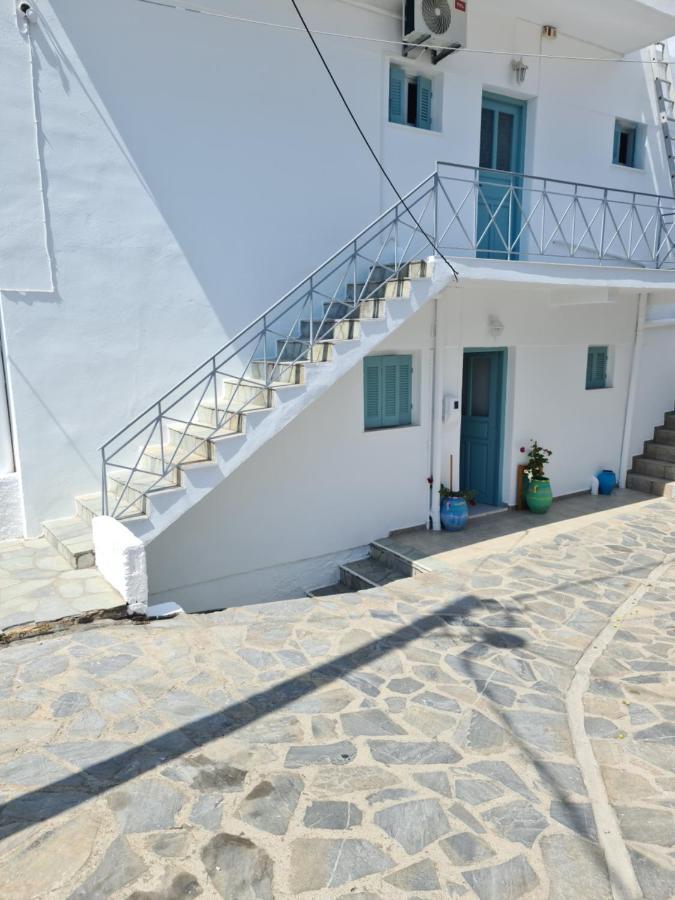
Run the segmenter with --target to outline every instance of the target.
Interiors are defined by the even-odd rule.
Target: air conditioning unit
[[[467,0],[404,0],[403,22],[404,56],[416,56],[423,52],[425,43],[432,44],[431,52],[433,62],[438,63],[442,59],[466,45],[467,27]]]

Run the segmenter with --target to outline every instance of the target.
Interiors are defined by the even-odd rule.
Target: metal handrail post
[[[601,227],[599,258],[600,263],[604,260],[604,247],[606,227],[606,221],[608,202],[608,189],[605,188],[603,192],[603,213]]]
[[[107,466],[105,448],[101,448],[102,468],[102,515],[107,516],[109,511],[108,504],[107,479]]]

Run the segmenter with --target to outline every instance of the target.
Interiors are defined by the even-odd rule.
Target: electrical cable
[[[487,49],[459,47],[453,55],[462,55],[469,54],[520,57],[529,59],[557,61],[622,64],[652,65],[653,60],[631,59],[622,57],[568,56],[525,51]],[[196,13],[245,24],[264,26],[297,33],[304,32],[303,28],[286,24],[239,16],[225,13],[205,7],[199,7],[192,5],[183,5],[172,0],[136,0],[138,2],[169,9],[192,13]],[[402,47],[447,50],[447,46],[426,42],[423,45],[403,40],[393,40],[384,38],[313,29],[310,33],[323,37],[329,37]]]
[[[328,75],[352,121],[385,179],[404,208],[421,233],[435,252],[450,269],[454,276],[455,280],[459,280],[459,275],[457,270],[438,247],[435,241],[426,231],[413,213],[408,204],[394,183],[367,137],[336,79],[314,36],[309,28],[296,0],[290,0],[295,10]]]

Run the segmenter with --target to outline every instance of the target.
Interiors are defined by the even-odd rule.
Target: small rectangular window
[[[586,384],[586,390],[592,390],[603,389],[608,386],[608,370],[609,348],[606,346],[590,346],[588,349],[587,361]]]
[[[628,122],[621,120],[616,120],[614,137],[613,164],[634,168],[638,167],[639,163],[638,157],[640,128],[637,124]]]
[[[412,421],[412,355],[391,355],[385,356],[368,357],[364,359],[364,420],[366,430],[410,425]]]
[[[416,76],[399,66],[391,64],[389,72],[389,121],[398,124],[405,124],[425,130],[431,130],[434,126],[432,119],[432,81],[422,76]]]

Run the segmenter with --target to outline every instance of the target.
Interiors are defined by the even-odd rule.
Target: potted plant
[[[549,478],[545,474],[545,468],[553,452],[540,446],[537,441],[532,441],[528,456],[528,460],[524,472],[527,479],[527,486],[525,494],[525,499],[528,507],[533,513],[544,514],[549,510],[553,501],[553,497]],[[520,449],[525,453],[525,448]]]
[[[457,491],[452,491],[442,484],[439,491],[441,497],[440,510],[440,518],[443,529],[449,531],[458,531],[463,529],[466,525],[469,517],[468,504],[475,505],[476,492],[471,490]]]

